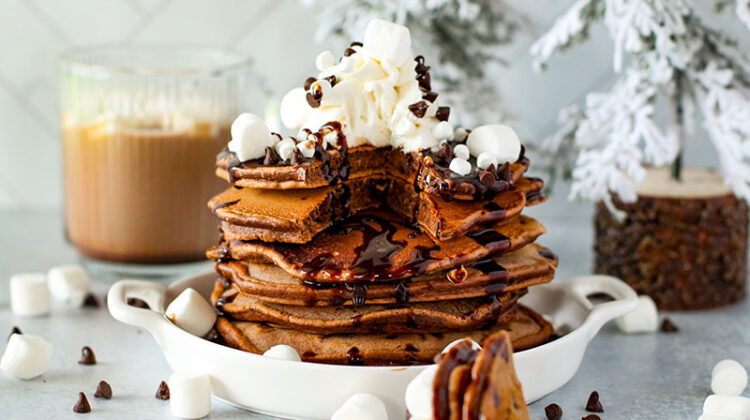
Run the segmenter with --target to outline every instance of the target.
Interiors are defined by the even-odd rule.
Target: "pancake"
[[[417,228],[408,224],[391,212],[378,210],[357,215],[343,221],[317,235],[307,244],[270,243],[257,241],[228,241],[220,247],[209,250],[207,256],[212,259],[227,258],[276,264],[292,276],[323,284],[391,281],[440,271],[461,265],[468,265],[483,258],[513,251],[532,242],[545,231],[544,227],[534,219],[524,216],[517,217],[506,223],[472,233],[450,241],[436,242]]]
[[[436,355],[440,353],[449,343],[462,338],[469,338],[481,343],[488,337],[502,330],[508,331],[513,347],[520,350],[537,346],[547,341],[553,332],[552,326],[540,315],[518,304],[515,308],[501,315],[492,327],[475,331],[442,333],[422,333],[391,335],[383,334],[334,334],[328,335],[303,332],[272,326],[265,323],[245,321],[232,321],[224,317],[218,317],[216,325],[217,331],[227,345],[245,351],[261,354],[275,345],[282,344],[288,345],[296,349],[303,361],[320,363],[362,365],[402,365],[431,363]]]
[[[312,237],[343,217],[385,204],[406,220],[420,225],[421,230],[436,240],[444,241],[457,238],[482,226],[488,226],[508,220],[518,215],[528,203],[535,204],[541,201],[543,182],[535,178],[521,178],[507,190],[496,195],[491,200],[473,201],[448,200],[422,192],[415,191],[413,184],[400,179],[389,180],[381,175],[343,181],[334,185],[313,189],[280,190],[247,188],[230,188],[212,198],[208,205],[220,220],[226,238],[236,240],[261,240],[267,242],[308,243]]]
[[[267,303],[241,293],[237,289],[230,287],[226,291],[223,282],[218,280],[211,300],[219,311],[229,318],[236,320],[265,322],[278,326],[308,332],[325,334],[344,333],[377,333],[394,334],[407,333],[464,331],[482,328],[496,321],[500,314],[512,308],[519,297],[524,294],[525,290],[478,298],[403,305],[377,305],[312,307]]]
[[[460,269],[453,273],[453,281],[447,276],[453,269],[411,278],[403,282],[377,283],[357,288],[351,285],[341,284],[328,287],[320,287],[293,276],[273,264],[261,264],[244,261],[219,261],[216,265],[217,272],[242,292],[265,302],[289,305],[323,306],[332,305],[354,305],[355,297],[364,303],[381,305],[426,302],[471,298],[523,289],[534,285],[546,283],[552,280],[557,263],[556,257],[547,249],[535,244],[530,244],[516,251],[465,267],[466,273],[464,280],[458,281]]]

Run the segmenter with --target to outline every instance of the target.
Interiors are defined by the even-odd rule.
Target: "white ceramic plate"
[[[272,359],[222,346],[187,333],[170,322],[163,314],[168,303],[186,288],[192,287],[208,299],[217,274],[209,272],[185,278],[167,287],[154,282],[138,280],[123,280],[113,285],[108,292],[108,310],[119,321],[147,329],[161,347],[171,368],[176,371],[195,371],[210,374],[214,396],[239,407],[265,414],[287,418],[312,419],[329,419],[333,412],[351,395],[359,391],[377,395],[387,406],[390,419],[402,418],[405,412],[404,395],[406,385],[426,366],[385,367],[344,366],[294,362]],[[579,366],[588,343],[605,323],[634,309],[637,303],[636,294],[623,282],[613,277],[597,275],[583,277],[532,287],[520,301],[546,317],[565,336],[541,346],[514,354],[515,366],[527,401],[532,402],[560,388],[572,378]],[[593,293],[605,293],[613,297],[615,301],[594,305],[585,297]],[[155,310],[142,309],[126,305],[127,297],[137,297],[147,302]]]

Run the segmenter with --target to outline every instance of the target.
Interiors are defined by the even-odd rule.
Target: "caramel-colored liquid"
[[[206,248],[217,242],[217,223],[205,204],[210,197],[223,189],[222,182],[214,174],[215,157],[229,138],[228,126],[220,128],[210,124],[193,124],[189,129],[168,131],[163,129],[123,128],[105,122],[86,126],[66,125],[63,129],[63,151],[65,174],[65,217],[68,238],[83,255],[105,260],[135,263],[169,263],[203,260]]]

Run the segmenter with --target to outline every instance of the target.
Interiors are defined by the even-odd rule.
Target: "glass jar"
[[[245,108],[250,80],[250,61],[245,57],[232,52],[199,47],[99,47],[72,51],[62,56],[61,83],[61,114],[64,171],[65,225],[68,239],[83,256],[106,261],[147,264],[178,263],[203,260],[206,248],[217,243],[217,223],[206,206],[207,200],[227,186],[214,175],[215,158],[230,138],[229,129],[234,117]]]

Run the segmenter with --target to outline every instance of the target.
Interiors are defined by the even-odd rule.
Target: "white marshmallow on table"
[[[648,295],[638,296],[638,304],[636,309],[625,315],[616,319],[615,323],[620,330],[627,333],[634,333],[653,332],[657,330],[658,326],[658,313],[657,308],[653,300]]]
[[[266,147],[273,146],[277,139],[276,136],[271,135],[270,131],[262,118],[256,115],[248,113],[242,113],[233,122],[231,128],[231,139],[228,144],[228,149],[236,154],[239,160],[242,161],[259,158],[264,156]],[[282,108],[282,119],[284,117]]]
[[[471,344],[472,349],[476,350],[477,351],[481,350],[481,345],[479,344],[475,341],[469,338],[460,338],[462,339],[457,339],[450,343],[442,350],[441,354],[445,354],[446,353],[452,348],[459,343],[463,341],[468,340]]]
[[[735,419],[741,419],[743,420],[750,419],[750,398],[733,395],[709,395],[704,402],[703,409],[703,415],[716,416],[720,418]]]
[[[726,395],[738,395],[742,394],[746,387],[748,382],[748,374],[745,368],[737,361],[729,359],[725,359],[717,363],[712,370],[711,389],[715,394]]]
[[[450,170],[462,176],[468,175],[471,171],[472,168],[470,163],[466,160],[456,157],[451,160],[449,167]]]
[[[498,161],[493,154],[485,152],[481,152],[477,158],[477,166],[481,169],[485,169],[492,165],[494,165],[496,169],[498,165]]]
[[[50,303],[47,279],[43,274],[28,273],[17,274],[12,276],[9,283],[11,310],[15,315],[26,316],[40,316],[49,314],[50,310]]]
[[[433,365],[426,368],[408,384],[405,394],[405,399],[406,407],[413,419],[424,420],[430,420],[434,418],[433,407],[433,387],[435,375],[437,371],[437,365]]]
[[[165,311],[165,315],[179,327],[192,334],[198,336],[203,336],[210,331],[216,321],[217,315],[212,306],[197,292],[191,288],[186,289],[171,302]]]
[[[453,153],[455,157],[460,158],[467,161],[470,159],[470,152],[467,146],[463,144],[457,144],[453,149]]]
[[[318,54],[315,62],[316,68],[320,71],[325,71],[336,65],[337,60],[333,53],[329,49]]]
[[[91,289],[91,280],[89,274],[82,266],[73,264],[55,267],[49,270],[47,276],[48,287],[52,297],[61,302],[67,302],[77,306],[81,306]]]
[[[210,383],[208,375],[202,374],[176,372],[169,377],[168,382],[170,397],[170,407],[173,414],[178,417],[190,419],[195,419],[205,417],[210,413],[211,405],[211,398]]]
[[[453,130],[450,124],[446,121],[441,121],[432,128],[431,134],[435,137],[437,141],[449,140],[453,138]]]
[[[396,24],[380,19],[373,19],[369,23],[366,29],[363,41],[363,53],[380,61],[389,61],[397,67],[401,67],[411,54],[411,41],[409,29],[404,26]]]
[[[371,394],[365,393],[357,393],[348,398],[336,412],[332,415],[331,420],[388,420],[387,410],[383,402],[377,397]]]
[[[287,137],[275,145],[275,149],[278,155],[283,162],[289,159],[296,145],[295,141],[291,138]]]
[[[0,361],[0,369],[9,374],[21,379],[30,379],[38,376],[42,374],[51,357],[53,348],[51,343],[41,337],[25,334],[12,334],[9,339],[5,352]]]
[[[291,90],[283,97],[280,106],[280,115],[283,125],[290,129],[299,129],[303,124],[308,113],[311,109],[307,102],[306,97],[307,92],[302,87],[298,87]]]
[[[520,139],[512,128],[506,125],[498,124],[481,126],[471,131],[467,138],[467,144],[472,155],[478,156],[482,153],[488,153],[496,158],[498,163],[515,162],[520,155],[521,147]]]
[[[313,140],[306,140],[301,142],[296,145],[297,149],[299,150],[303,157],[308,158],[312,158],[315,152],[316,142]]]
[[[459,142],[463,142],[467,137],[468,135],[467,130],[461,127],[457,127],[454,131],[454,140]]]
[[[300,362],[301,358],[297,351],[293,347],[286,345],[280,344],[282,345],[277,345],[270,348],[265,352],[263,354],[264,357],[281,360],[295,361]]]

